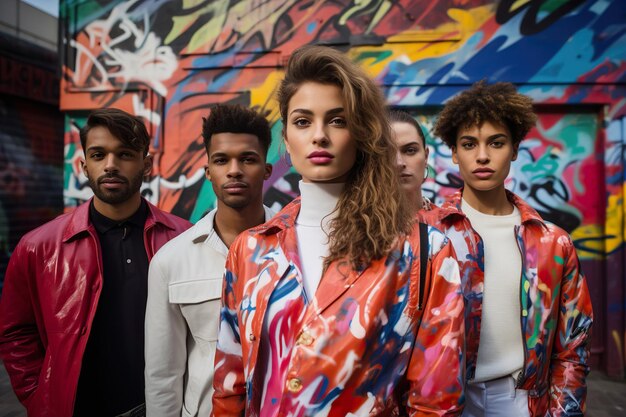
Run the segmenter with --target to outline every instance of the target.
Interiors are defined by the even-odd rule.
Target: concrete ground
[[[586,417],[621,417],[626,416],[626,380],[618,381],[612,381],[605,377],[602,373],[596,371],[591,373],[588,379],[588,397]],[[4,366],[0,364],[0,417],[26,417],[26,412],[14,395]]]

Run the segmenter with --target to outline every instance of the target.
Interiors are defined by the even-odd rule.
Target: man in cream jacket
[[[208,158],[206,174],[217,197],[217,208],[198,221],[195,226],[166,244],[159,250],[150,263],[145,328],[145,347],[146,409],[148,417],[174,417],[209,416],[211,409],[213,363],[217,340],[224,266],[229,247],[240,232],[265,222],[273,216],[273,212],[262,204],[263,181],[270,177],[272,168],[265,160],[271,140],[269,123],[254,111],[240,106],[219,105],[211,109],[209,117],[204,119],[202,134]]]

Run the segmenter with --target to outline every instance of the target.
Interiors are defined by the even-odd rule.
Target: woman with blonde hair
[[[344,55],[327,47],[307,46],[294,51],[278,91],[285,145],[296,170],[301,174],[300,196],[264,225],[241,234],[231,247],[226,266],[222,313],[215,364],[213,411],[214,416],[373,416],[406,413],[413,415],[459,415],[462,409],[464,328],[463,304],[457,263],[450,245],[440,232],[414,225],[414,216],[400,189],[394,145],[381,92],[370,78]]]

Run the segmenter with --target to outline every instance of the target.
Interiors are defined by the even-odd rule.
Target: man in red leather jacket
[[[191,223],[160,210],[142,198],[140,192],[143,177],[151,172],[152,159],[148,152],[150,138],[142,120],[118,109],[102,109],[92,112],[80,134],[85,157],[81,165],[95,196],[88,202],[25,235],[15,249],[8,265],[0,307],[0,357],[4,362],[16,395],[26,408],[30,417],[43,416],[58,417],[141,414],[143,407],[143,323],[146,301],[148,262],[162,245],[189,227]]]

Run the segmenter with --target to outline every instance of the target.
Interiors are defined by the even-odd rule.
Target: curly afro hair
[[[467,128],[473,126],[481,126],[485,121],[501,124],[509,128],[514,146],[519,144],[536,123],[537,117],[533,110],[532,99],[518,92],[512,83],[501,82],[489,85],[483,80],[472,85],[472,87],[448,101],[439,115],[433,130],[436,136],[440,137],[450,148],[455,147],[459,128]]]

